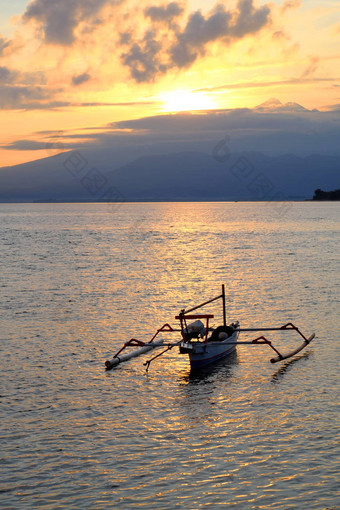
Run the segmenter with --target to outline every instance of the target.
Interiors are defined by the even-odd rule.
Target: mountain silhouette
[[[263,200],[302,199],[312,197],[315,189],[337,189],[339,185],[339,176],[340,156],[313,155],[306,157],[300,157],[290,154],[274,157],[255,152],[237,153],[220,158],[211,154],[196,152],[184,152],[141,157],[114,170],[109,161],[103,162],[97,167],[86,161],[80,153],[73,151],[37,161],[0,169],[0,201],[71,200],[208,200]]]

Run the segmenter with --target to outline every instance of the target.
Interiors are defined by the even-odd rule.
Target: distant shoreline
[[[295,203],[316,202],[335,202],[338,200],[319,200],[303,198],[290,198],[292,199],[280,200],[250,200],[242,199],[238,200],[232,199],[130,199],[118,201],[92,200],[85,199],[69,200],[9,200],[8,201],[0,200],[0,204],[80,204],[78,203],[87,204],[122,204],[120,205],[131,203],[203,203],[207,202],[212,203],[219,203],[223,202],[228,203],[287,203],[291,202]]]

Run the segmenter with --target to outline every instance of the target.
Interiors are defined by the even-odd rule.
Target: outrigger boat
[[[181,327],[176,329],[167,323],[157,330],[150,341],[146,343],[132,338],[114,355],[112,359],[105,362],[106,369],[110,370],[121,363],[157,348],[166,347],[163,351],[145,362],[147,372],[151,363],[174,347],[179,347],[179,354],[189,355],[190,366],[193,371],[226,357],[236,350],[237,345],[250,345],[254,346],[267,345],[275,352],[276,356],[270,359],[270,363],[275,363],[291,357],[297,354],[314,340],[315,332],[307,338],[293,323],[288,323],[280,327],[248,328],[241,328],[238,321],[227,325],[226,318],[226,309],[225,288],[222,284],[222,292],[219,296],[187,310],[182,309],[176,317]],[[266,337],[262,335],[250,341],[239,341],[239,332],[269,332],[276,331],[284,332],[295,331],[303,338],[303,344],[287,354],[281,354]],[[223,324],[215,328],[209,327],[209,321],[215,317],[211,314],[193,314],[193,312],[217,300],[222,300]],[[178,342],[172,343],[166,342],[162,339],[155,339],[161,333],[181,333],[181,338]],[[132,346],[138,346],[139,348],[126,354],[121,354],[125,349]]]

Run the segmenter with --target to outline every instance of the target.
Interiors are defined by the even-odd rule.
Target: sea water
[[[1,446],[0,507],[6,509],[186,509],[339,509],[339,368],[339,203],[298,203],[174,203],[76,204],[0,204],[1,282]],[[174,326],[177,312],[219,295],[222,282],[226,287],[228,321],[239,320],[243,327],[280,326],[291,321],[308,335],[315,331],[318,338],[297,357],[273,366],[269,361],[273,354],[268,346],[239,346],[236,354],[198,374],[190,373],[188,359],[175,349],[153,362],[147,375],[143,364],[153,353],[130,361],[107,373],[103,365],[130,337],[148,341],[158,327],[167,322]],[[265,335],[285,352],[301,344],[301,338],[291,333]],[[221,309],[219,301],[203,309],[216,314],[212,324],[221,324]],[[256,333],[241,336],[243,340],[255,338]],[[164,338],[177,342],[177,335]]]

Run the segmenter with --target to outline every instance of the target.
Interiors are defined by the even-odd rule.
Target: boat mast
[[[225,293],[225,286],[226,285],[222,284],[222,293],[223,311],[223,325],[226,326],[226,310]]]

